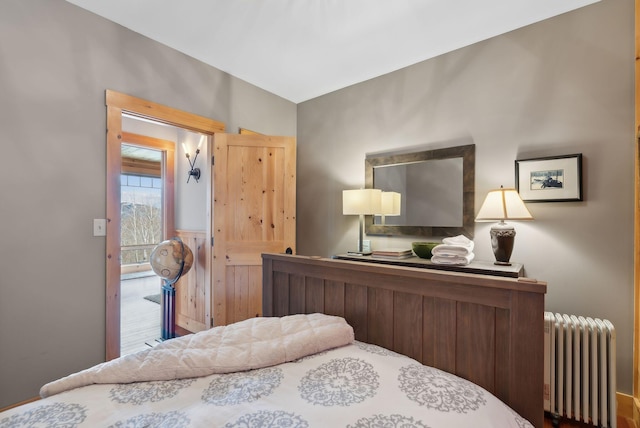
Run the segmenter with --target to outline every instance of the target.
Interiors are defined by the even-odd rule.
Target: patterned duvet
[[[474,427],[532,427],[529,423],[484,389],[458,377],[421,364],[412,359],[373,345],[355,342],[349,345],[307,356],[298,360],[274,366],[225,374],[215,374],[198,378],[118,384],[91,385],[75,389],[1,413],[0,427],[289,427],[426,427],[435,428]]]

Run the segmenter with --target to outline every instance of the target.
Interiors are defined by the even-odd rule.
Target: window
[[[147,263],[152,249],[162,240],[162,182],[161,178],[130,174],[121,174],[121,227],[122,265]]]

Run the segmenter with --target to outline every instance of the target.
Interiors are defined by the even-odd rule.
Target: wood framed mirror
[[[365,229],[367,234],[376,235],[393,235],[439,237],[463,235],[472,240],[474,231],[475,165],[475,144],[384,156],[373,156],[365,158],[365,187],[401,193],[401,214],[393,217],[387,216],[383,225],[380,216],[367,216],[365,220]]]

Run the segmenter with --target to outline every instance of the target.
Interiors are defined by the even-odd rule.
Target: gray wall
[[[243,127],[270,134],[296,135],[296,105],[61,0],[3,0],[0,4],[0,133],[2,152],[0,159],[0,234],[4,242],[0,247],[0,408],[37,395],[41,384],[104,361],[105,350],[105,238],[92,236],[92,218],[105,218],[106,180],[105,130],[106,126],[105,89],[111,89],[225,122],[229,133]],[[186,162],[179,149],[176,161]]]
[[[608,0],[299,105],[295,105],[60,0],[3,0],[0,4],[0,135],[3,152],[0,158],[0,234],[4,242],[0,250],[0,407],[35,396],[41,384],[104,360],[105,238],[92,237],[92,219],[105,217],[105,124],[104,89],[113,89],[225,122],[230,133],[242,127],[273,135],[295,135],[298,126],[298,249],[301,254],[331,255],[356,247],[358,219],[341,216],[341,190],[363,186],[365,154],[412,146],[436,147],[476,143],[476,211],[489,188],[514,185],[514,159],[583,152],[585,202],[528,204],[536,221],[516,224],[518,235],[512,260],[524,263],[527,275],[548,281],[547,310],[608,318],[618,329],[619,391],[631,393],[633,293],[633,63],[633,1]],[[478,223],[475,233],[476,258],[492,260],[488,234],[490,224]],[[418,238],[372,238],[374,248],[404,245]]]
[[[527,204],[536,221],[516,223],[517,236],[512,260],[523,263],[528,276],[548,281],[547,310],[609,319],[616,326],[618,345],[618,391],[632,393],[634,113],[634,5],[632,0],[607,0],[298,105],[298,249],[301,254],[327,256],[357,248],[357,217],[341,215],[341,191],[364,186],[364,161],[366,154],[411,146],[437,147],[476,143],[476,213],[491,188],[514,186],[514,159],[580,153],[584,154],[584,202]],[[475,230],[476,259],[493,260],[489,237],[490,223],[477,223]],[[373,248],[407,246],[418,237],[392,238],[370,237]]]

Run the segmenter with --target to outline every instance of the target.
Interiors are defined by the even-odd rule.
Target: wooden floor
[[[152,343],[161,336],[161,306],[143,298],[146,296],[161,293],[161,280],[156,276],[152,274],[148,276],[136,277],[121,280],[121,355],[125,355],[149,348],[146,343]]]
[[[157,340],[161,337],[161,305],[143,297],[160,293],[162,284],[160,279],[152,273],[125,276],[121,281],[121,355],[125,355],[149,348],[152,344],[158,344]],[[192,333],[176,325],[176,337]]]
[[[570,420],[562,420],[559,425],[559,428],[593,428],[593,425],[590,425]],[[617,428],[637,428],[633,422],[622,417],[617,417]],[[545,416],[544,424],[544,428],[553,428],[552,422],[551,418]]]

